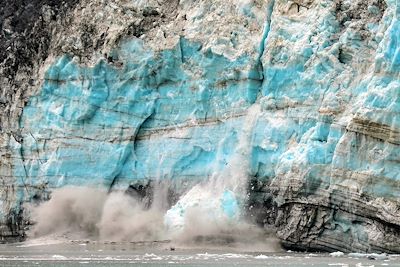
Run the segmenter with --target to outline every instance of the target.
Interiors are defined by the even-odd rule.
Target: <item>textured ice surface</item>
[[[187,172],[186,176],[205,176],[204,170],[208,164],[212,164],[219,142],[226,137],[227,151],[234,146],[227,145],[235,140],[242,115],[255,99],[262,75],[256,69],[256,62],[250,58],[244,57],[231,61],[210,51],[200,52],[201,45],[190,43],[182,39],[174,50],[166,50],[155,56],[151,51],[147,51],[140,40],[133,40],[125,43],[114,57],[123,61],[123,68],[117,68],[109,65],[102,61],[92,68],[79,67],[68,55],[63,57],[47,71],[45,84],[40,94],[32,98],[24,111],[21,124],[28,136],[23,148],[27,161],[22,169],[15,168],[17,176],[24,176],[26,171],[29,177],[52,178],[47,181],[53,186],[60,186],[68,184],[78,185],[92,182],[104,184],[108,186],[116,179],[126,180],[162,177],[166,175],[172,178],[179,178],[181,172]],[[160,134],[159,130],[167,131],[168,138],[152,137]],[[226,120],[227,126],[216,123],[217,119]],[[197,72],[201,72],[204,77],[193,79]],[[32,179],[32,182],[43,183],[40,179]],[[30,155],[39,152],[39,158]],[[199,124],[205,124],[202,128],[195,127]],[[229,77],[219,75],[225,72]],[[229,150],[225,156],[229,156]]]
[[[32,200],[46,190],[67,185],[90,185],[123,190],[136,181],[172,179],[178,188],[202,182],[187,192],[167,214],[166,222],[173,219],[175,225],[183,225],[182,217],[188,207],[197,206],[216,212],[212,217],[236,218],[245,204],[247,185],[242,181],[255,180],[257,184],[250,193],[253,202],[264,205],[262,209],[278,227],[278,235],[288,246],[336,251],[400,251],[396,229],[400,226],[399,207],[400,187],[400,98],[400,5],[398,1],[332,1],[276,1],[261,4],[256,1],[239,1],[235,3],[204,1],[198,5],[183,0],[176,23],[165,25],[140,38],[126,38],[110,54],[108,60],[100,59],[93,66],[81,65],[70,55],[62,55],[48,67],[41,90],[29,99],[20,120],[23,142],[12,141],[9,145],[13,152],[12,170],[16,189],[11,209],[18,210],[20,203]],[[255,119],[249,124],[247,115],[254,106],[260,106]],[[208,180],[222,182],[212,190],[206,185]],[[2,205],[4,215],[11,208]],[[246,149],[241,148],[245,139]]]

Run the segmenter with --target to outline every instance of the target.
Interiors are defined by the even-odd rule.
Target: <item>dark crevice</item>
[[[342,48],[339,48],[338,60],[343,64],[347,64],[351,62],[353,58],[353,56],[350,50],[346,49],[341,47]]]
[[[151,207],[153,200],[154,186],[152,181],[148,180],[146,181],[138,181],[134,183],[130,184],[125,193],[137,201],[141,203],[145,209],[149,209]]]
[[[110,193],[118,180],[120,174],[122,170],[124,165],[126,165],[127,162],[132,154],[135,153],[136,148],[136,144],[138,140],[138,134],[142,126],[149,120],[153,113],[152,111],[151,114],[147,116],[147,118],[143,120],[143,121],[135,130],[135,131],[131,137],[130,142],[125,149],[129,151],[126,151],[121,163],[117,166],[117,168],[115,172],[112,176],[113,177],[111,182],[109,186],[108,192]]]
[[[182,64],[185,63],[183,48],[182,49],[183,43],[183,38],[181,35],[179,38],[179,46],[180,52],[181,62]]]
[[[275,4],[275,0],[271,0],[273,1],[270,1],[267,7],[266,21],[264,27],[259,48],[258,55],[256,60],[256,64],[254,68],[254,72],[258,73],[259,78],[257,80],[259,81],[260,85],[258,91],[253,99],[250,99],[253,104],[259,96],[259,95],[262,90],[262,88],[264,80],[264,67],[262,61],[262,57],[264,53],[266,43],[268,39],[271,27],[272,17],[273,12]],[[250,79],[253,77],[249,77]]]

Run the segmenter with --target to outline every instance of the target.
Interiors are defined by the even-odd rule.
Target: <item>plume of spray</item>
[[[52,194],[52,200],[42,203],[38,206],[29,205],[27,208],[30,212],[32,220],[36,223],[29,233],[30,236],[42,236],[55,233],[78,232],[82,233],[84,238],[90,238],[98,235],[98,231],[97,224],[100,220],[102,215],[102,206],[105,202],[107,198],[107,193],[104,191],[91,188],[79,187],[68,187],[55,190]]]
[[[256,245],[259,249],[275,251],[278,246],[275,239],[265,240],[265,231],[247,222],[243,213],[247,195],[248,174],[252,131],[260,113],[260,108],[258,104],[254,104],[248,111],[243,120],[243,124],[238,137],[238,144],[226,167],[223,171],[215,171],[213,176],[206,181],[196,185],[180,198],[172,208],[167,206],[167,198],[168,182],[160,178],[155,183],[152,202],[149,208],[146,202],[120,191],[114,191],[108,194],[106,190],[84,187],[66,187],[54,190],[50,200],[37,206],[28,206],[32,220],[36,223],[30,231],[29,236],[36,237],[53,234],[78,238],[113,241],[149,241],[171,239],[181,244],[188,244],[199,241],[216,241],[216,245],[224,245],[237,241],[245,241],[244,245],[248,248],[249,244]],[[257,246],[257,239],[261,245]],[[220,151],[223,145],[221,140]]]
[[[70,238],[78,239],[85,238],[97,240],[118,241],[139,241],[158,240],[163,239],[163,213],[158,206],[152,205],[150,209],[142,202],[130,196],[123,192],[111,192],[109,195],[106,190],[86,187],[78,187],[72,186],[54,190],[50,200],[37,206],[30,205],[28,209],[31,215],[31,218],[35,223],[28,235],[32,237],[39,237],[52,234],[56,236],[67,236]]]

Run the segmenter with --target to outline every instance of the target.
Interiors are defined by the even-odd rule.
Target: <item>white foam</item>
[[[66,260],[67,258],[67,257],[60,255],[53,255],[52,257],[53,259],[62,260]]]
[[[348,255],[349,257],[360,258],[366,258],[378,260],[384,260],[389,259],[389,256],[385,253],[380,254],[376,253],[349,253]]]
[[[16,246],[16,247],[23,248],[39,246],[45,246],[59,244],[60,244],[66,241],[65,240],[55,239],[58,237],[50,236],[46,236],[44,237],[38,238],[23,242],[21,245]]]
[[[256,259],[267,259],[270,257],[265,255],[260,254],[260,255],[253,257]]]
[[[344,256],[344,253],[340,251],[336,251],[338,252],[334,252],[330,253],[330,256],[335,257],[340,257]]]

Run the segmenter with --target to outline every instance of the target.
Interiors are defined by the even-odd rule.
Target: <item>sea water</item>
[[[400,266],[400,255],[372,254],[316,253],[301,253],[286,251],[273,253],[260,251],[248,251],[244,248],[226,247],[185,247],[175,246],[168,241],[123,243],[109,242],[79,241],[48,241],[41,240],[22,243],[0,245],[0,266],[120,266],[196,266],[344,266]]]

